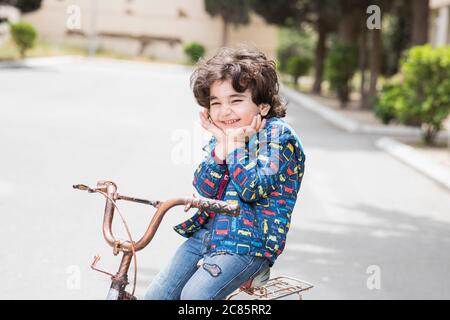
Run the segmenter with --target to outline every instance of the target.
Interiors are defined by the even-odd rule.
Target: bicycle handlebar
[[[117,241],[112,232],[112,224],[115,206],[111,200],[125,200],[154,206],[158,209],[152,218],[146,231],[139,241],[135,242],[134,247],[134,251],[138,251],[147,246],[154,236],[165,214],[173,207],[180,205],[184,205],[186,211],[193,207],[202,210],[237,217],[240,212],[240,208],[238,204],[230,204],[224,201],[204,198],[174,198],[164,201],[152,201],[120,195],[117,192],[117,185],[111,181],[99,181],[96,188],[91,188],[83,184],[73,185],[73,188],[87,191],[91,193],[99,192],[107,195],[105,209],[103,224],[103,234],[107,243],[114,248],[117,253],[119,249],[125,252],[132,252],[131,242],[127,241],[123,242]]]

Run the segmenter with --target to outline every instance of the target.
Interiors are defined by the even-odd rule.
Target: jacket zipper
[[[227,167],[226,170],[224,174],[224,177],[220,184],[217,199],[220,200],[221,200],[222,196],[229,178],[229,172]],[[214,219],[211,233],[212,231],[210,242],[211,240],[211,247],[212,245],[212,239],[214,236],[215,225],[216,221],[215,216],[215,212],[214,214]],[[211,216],[211,213],[210,214]]]
[[[229,172],[227,167],[226,170],[224,174],[224,179],[222,180],[220,185],[219,188],[217,199],[220,200],[222,199],[222,195],[225,189],[225,185],[227,184],[229,177]]]

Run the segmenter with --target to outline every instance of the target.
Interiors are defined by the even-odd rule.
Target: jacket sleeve
[[[246,148],[238,148],[228,154],[226,160],[230,174],[230,179],[239,195],[242,200],[246,202],[252,202],[266,196],[277,189],[279,185],[281,176],[285,176],[288,169],[288,164],[298,160],[294,148],[294,143],[290,138],[290,134],[273,134],[272,136],[277,135],[277,139],[270,139],[270,137],[265,141],[260,141],[257,155],[252,151]]]
[[[225,164],[218,164],[213,156],[213,152],[215,145],[215,138],[213,137],[208,144],[204,149],[207,153],[204,159],[199,165],[195,171],[193,181],[193,185],[198,192],[202,197],[213,198],[217,196],[221,182],[223,179],[227,168]]]

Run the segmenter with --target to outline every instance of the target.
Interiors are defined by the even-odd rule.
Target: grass
[[[63,45],[58,45],[45,42],[38,42],[35,47],[27,51],[27,57],[37,57],[50,56],[73,55],[86,55],[85,50],[74,46]],[[19,51],[12,41],[8,41],[0,46],[0,60],[13,60],[20,59]]]

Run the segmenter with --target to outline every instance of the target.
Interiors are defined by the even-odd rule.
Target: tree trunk
[[[358,21],[358,17],[354,12],[348,11],[342,18],[339,22],[338,29],[337,37],[339,42],[343,44],[353,44],[357,41],[358,29],[359,25]],[[350,92],[351,94],[350,86],[350,82],[343,84],[342,88],[338,89],[338,96],[341,103],[341,107],[344,108],[348,105],[347,104],[350,99]]]
[[[223,22],[222,37],[222,46],[226,46],[228,43],[228,32],[229,30],[228,25],[229,25],[228,21],[224,18],[222,18]]]
[[[325,27],[324,22],[319,19],[317,23],[317,28],[318,36],[315,53],[315,77],[312,92],[316,94],[321,94],[321,86],[323,78],[324,68],[324,63],[326,55],[326,44],[327,32]]]
[[[362,28],[360,35],[359,48],[358,52],[359,62],[359,67],[361,76],[360,85],[360,108],[363,109],[367,108],[367,99],[366,84],[366,80],[365,73],[367,65],[367,33],[365,28]]]
[[[347,44],[351,44],[356,42],[356,38],[358,33],[358,28],[360,27],[357,20],[358,16],[355,12],[347,12],[342,18],[339,22],[337,35],[338,39],[341,43]]]
[[[428,42],[429,7],[429,0],[411,0],[412,16],[412,45],[422,45]]]
[[[366,103],[367,108],[373,108],[374,101],[377,91],[377,80],[380,73],[381,68],[382,50],[382,46],[381,29],[374,29],[370,31],[371,33],[371,42],[372,40],[370,59],[370,76],[369,93],[367,97],[367,105]]]

